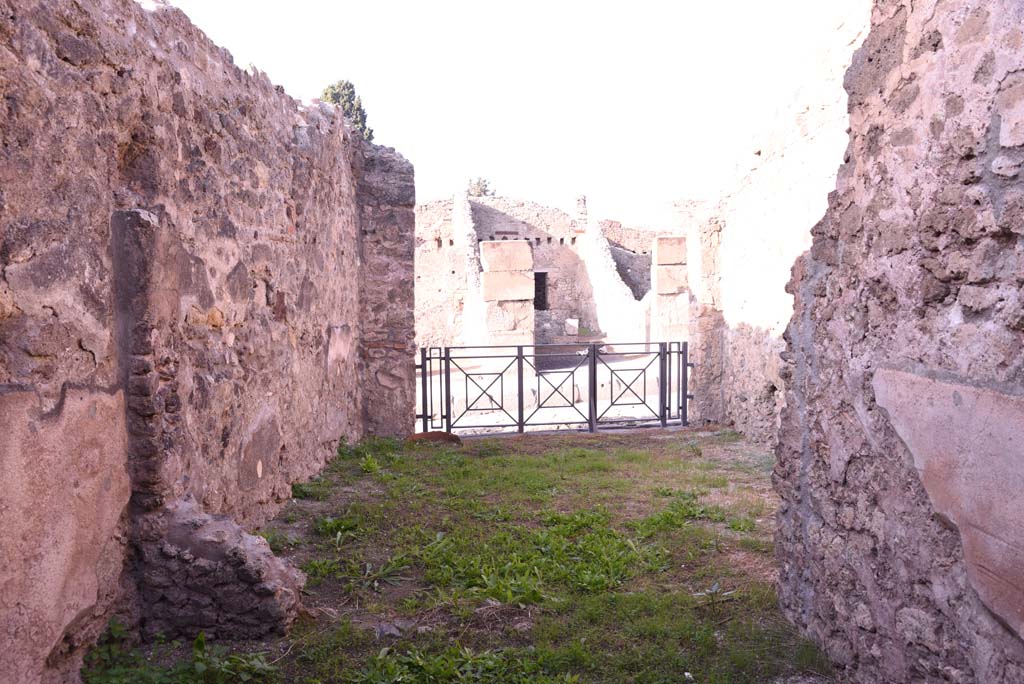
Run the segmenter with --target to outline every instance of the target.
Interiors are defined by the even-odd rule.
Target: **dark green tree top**
[[[345,117],[367,142],[373,142],[373,131],[367,124],[366,113],[362,105],[360,97],[356,94],[354,86],[350,81],[340,80],[326,87],[321,95],[321,99],[340,107]]]

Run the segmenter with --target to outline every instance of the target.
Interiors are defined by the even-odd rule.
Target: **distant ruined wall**
[[[566,332],[566,319],[578,319],[582,331],[598,332],[599,328],[594,295],[580,252],[585,226],[561,210],[529,202],[500,197],[467,197],[463,194],[452,200],[427,203],[416,208],[416,336],[420,346],[434,346],[483,344],[489,338],[487,306],[480,296],[480,242],[528,241],[533,255],[533,271],[548,272],[548,309],[533,312],[536,343],[565,342],[576,337]]]
[[[630,287],[635,299],[640,300],[651,290],[652,241],[657,233],[649,230],[627,227],[616,221],[602,220],[597,224],[609,243],[618,272],[623,281]]]
[[[524,239],[531,243],[534,261],[534,271],[548,272],[548,309],[535,311],[535,338],[537,343],[559,343],[567,340],[565,321],[570,318],[578,319],[582,328],[596,333],[599,329],[591,283],[579,254],[578,240],[582,237],[585,226],[560,210],[530,202],[500,197],[474,197],[469,201],[472,207],[474,226],[480,240],[511,240]]]
[[[466,252],[474,247],[467,245],[456,248],[453,215],[453,201],[449,199],[417,205],[415,209],[416,234],[415,243],[415,314],[416,342],[419,347],[439,347],[456,345],[463,326],[463,311],[467,288]]]
[[[692,293],[695,299],[691,327],[696,365],[695,398],[697,419],[732,425],[752,439],[774,444],[784,393],[780,372],[783,332],[793,309],[792,296],[784,291],[794,260],[810,246],[811,229],[827,209],[826,197],[835,187],[836,170],[846,143],[847,113],[842,80],[855,48],[867,33],[871,0],[835,0],[814,16],[822,30],[808,34],[806,51],[815,57],[794,73],[778,75],[779,101],[785,103],[750,142],[750,161],[737,170],[738,182],[714,202],[692,202],[680,204],[680,223],[687,229]]]
[[[1024,6],[1016,0],[879,1],[875,3],[871,31],[846,77],[851,109],[849,145],[826,216],[813,230],[813,245],[795,266],[788,290],[795,295],[795,312],[787,330],[786,407],[783,413],[775,483],[782,500],[777,537],[782,608],[858,682],[941,682],[1007,684],[1024,681],[1024,515],[1020,494],[1024,489],[1024,201]]]
[[[0,2],[0,405],[0,488],[0,650],[0,681],[24,682],[73,680],[83,653],[116,609],[125,611],[146,633],[189,634],[201,628],[214,637],[253,637],[286,628],[295,615],[302,574],[275,558],[263,540],[245,533],[271,516],[290,495],[290,484],[318,472],[342,436],[354,441],[367,432],[399,434],[412,428],[412,341],[412,167],[394,153],[353,139],[331,105],[301,106],[260,74],[240,70],[178,11],[158,4],[150,12],[128,0]],[[45,553],[26,553],[24,539],[45,540]]]

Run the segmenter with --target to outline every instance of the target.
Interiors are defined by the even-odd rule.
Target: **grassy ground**
[[[304,604],[310,609],[289,638],[262,646],[280,681],[307,683],[548,682],[722,683],[775,682],[802,675],[828,676],[829,666],[813,646],[798,637],[779,615],[772,586],[771,527],[775,503],[769,484],[772,457],[732,432],[646,431],[630,433],[529,435],[467,441],[463,447],[429,445],[406,447],[384,440],[343,448],[320,479],[294,487],[295,499],[261,533],[276,551],[304,569],[310,579]]]

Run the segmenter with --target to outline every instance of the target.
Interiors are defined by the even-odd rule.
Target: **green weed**
[[[588,592],[607,591],[642,572],[664,568],[664,552],[626,537],[610,527],[610,514],[597,510],[563,514],[552,513],[544,516],[542,529],[515,527],[482,535],[460,532],[440,536],[421,550],[419,556],[425,567],[427,580],[440,587],[452,589],[468,597],[487,597],[504,603],[524,605],[543,602],[561,590]]]
[[[326,579],[339,577],[341,573],[340,565],[338,559],[310,559],[303,563],[300,568],[307,576],[309,583],[314,586]]]
[[[640,538],[648,538],[661,531],[675,529],[685,526],[689,521],[703,520],[715,522],[724,521],[726,516],[724,510],[717,506],[707,506],[699,503],[697,494],[693,492],[682,492],[663,510],[631,524]]]
[[[571,674],[555,674],[546,672],[533,654],[514,651],[492,651],[474,652],[468,648],[452,647],[438,653],[430,654],[414,649],[400,653],[390,648],[385,648],[350,680],[355,684],[454,684],[458,683],[475,684],[573,684],[580,680]]]
[[[728,522],[728,527],[733,530],[739,532],[753,532],[756,528],[756,522],[751,518],[745,516],[730,518]]]
[[[297,499],[306,499],[320,501],[326,500],[330,497],[332,489],[332,484],[328,481],[322,478],[316,478],[308,482],[292,484],[292,498]]]
[[[299,540],[293,535],[271,528],[259,531],[258,535],[267,541],[272,551],[276,554],[299,545]]]
[[[97,646],[87,655],[82,677],[85,684],[233,684],[243,682],[257,684],[276,681],[277,670],[267,662],[263,653],[228,654],[227,649],[219,645],[208,645],[203,632],[194,640],[190,659],[171,665],[163,665],[148,659],[139,652],[128,647],[126,641],[127,633],[117,621],[110,624],[106,633]]]

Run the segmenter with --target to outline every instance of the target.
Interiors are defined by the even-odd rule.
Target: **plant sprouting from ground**
[[[258,684],[276,681],[276,668],[269,664],[262,653],[230,654],[224,646],[207,644],[205,636],[202,632],[194,641],[190,658],[172,665],[164,665],[154,661],[164,658],[148,659],[139,651],[129,647],[127,643],[128,633],[116,620],[111,622],[106,633],[95,648],[88,654],[82,674],[84,684],[226,684],[245,683]]]

